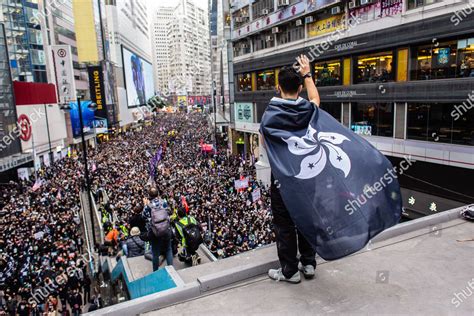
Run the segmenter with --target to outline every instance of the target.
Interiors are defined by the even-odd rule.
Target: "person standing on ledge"
[[[297,229],[284,203],[279,190],[278,185],[272,174],[271,185],[271,207],[273,215],[273,222],[277,243],[277,248],[279,260],[281,265],[281,269],[271,269],[267,272],[270,278],[277,281],[285,281],[291,283],[297,283],[301,282],[299,270],[303,272],[305,278],[313,278],[315,274],[316,263],[315,256],[315,252],[312,247]],[[282,68],[279,73],[278,80],[278,88],[281,98],[273,98],[272,103],[278,102],[287,105],[295,104],[298,102],[310,102],[317,108],[320,103],[320,99],[318,91],[312,78],[309,59],[303,55],[297,58],[299,66],[299,72],[292,66]],[[310,101],[304,100],[299,96],[303,88],[303,81],[308,93],[308,97]],[[297,255],[298,249],[300,253],[300,257],[298,261]]]

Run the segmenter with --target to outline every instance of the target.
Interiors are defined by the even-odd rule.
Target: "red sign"
[[[32,128],[31,123],[27,115],[23,114],[19,116],[18,123],[21,132],[20,139],[26,142],[27,141],[29,141],[32,135]]]

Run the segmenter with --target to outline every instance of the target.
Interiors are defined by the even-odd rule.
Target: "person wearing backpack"
[[[169,209],[166,201],[159,198],[159,190],[155,187],[151,187],[149,190],[150,203],[145,199],[145,207],[143,212],[143,216],[147,222],[147,231],[145,236],[141,236],[142,240],[150,242],[152,253],[153,272],[159,269],[159,258],[163,250],[164,251],[167,265],[173,265],[173,257],[171,241],[172,237],[172,234],[170,222]]]
[[[179,208],[178,213],[178,220],[175,225],[178,233],[181,240],[182,252],[179,254],[180,260],[187,262],[192,262],[193,265],[200,263],[200,259],[196,252],[203,241],[200,226],[197,221],[193,216],[186,214],[185,208]]]

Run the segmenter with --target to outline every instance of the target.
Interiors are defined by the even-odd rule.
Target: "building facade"
[[[22,0],[6,0],[1,2],[0,7],[2,10],[2,18],[0,21],[4,23],[10,59],[10,63],[13,80],[17,81],[36,82],[48,82],[46,67],[45,45],[42,30],[43,25],[37,22],[35,18],[38,14],[38,1]]]
[[[189,96],[193,95],[206,96],[210,94],[212,81],[211,74],[209,22],[209,17],[208,12],[198,6],[191,0],[180,0],[174,8],[172,15],[172,19],[167,23],[154,23],[154,33],[164,34],[167,33],[168,40],[167,47],[163,47],[157,41],[152,44],[156,47],[160,46],[160,51],[168,50],[167,59],[168,64],[167,71],[167,79],[162,77],[161,81],[167,80],[167,91],[170,96]],[[160,85],[165,85],[165,83],[160,83]],[[157,12],[157,16],[161,13]]]
[[[152,39],[153,61],[155,84],[155,90],[165,95],[168,89],[169,71],[170,53],[169,48],[170,44],[170,40],[168,36],[168,25],[173,19],[174,7],[158,7],[154,14],[151,28],[152,34]]]
[[[456,200],[468,201],[474,194],[461,183],[467,180],[463,174],[472,174],[474,167],[474,91],[474,20],[472,16],[472,5],[464,1],[368,0],[343,1],[258,0],[254,1],[234,1],[232,9],[232,37],[234,49],[235,111],[234,150],[238,150],[236,140],[243,139],[247,149],[262,146],[257,137],[259,123],[269,101],[275,95],[279,67],[293,64],[298,54],[307,54],[312,62],[312,72],[321,96],[321,108],[331,114],[343,124],[368,140],[382,152],[394,161],[410,156],[417,160],[419,170],[438,170],[437,175],[420,172],[420,178],[400,181],[420,190],[429,182],[449,189],[438,193]],[[439,175],[449,173],[459,175],[458,180],[448,181]],[[262,168],[269,167],[262,156]]]

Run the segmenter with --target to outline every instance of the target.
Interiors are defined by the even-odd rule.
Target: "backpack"
[[[169,234],[170,228],[170,222],[169,215],[167,211],[162,204],[158,205],[154,203],[150,205],[151,211],[151,227],[153,234],[157,237],[161,237],[165,236]]]
[[[199,226],[197,224],[189,223],[189,224],[183,227],[182,226],[183,235],[185,239],[188,253],[192,253],[196,251],[199,247],[199,246],[203,241],[200,230]]]

